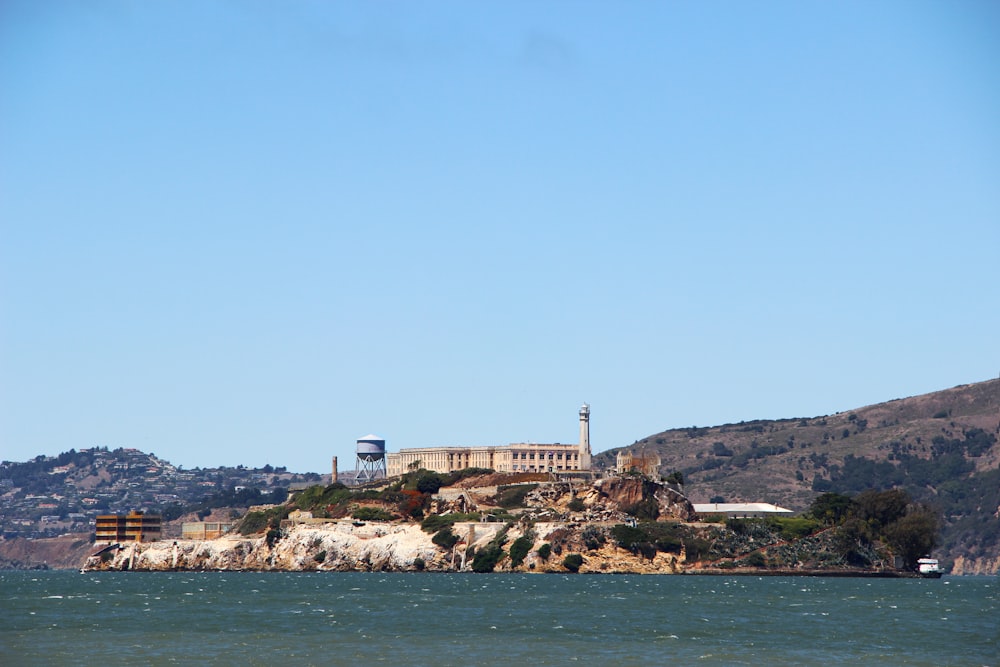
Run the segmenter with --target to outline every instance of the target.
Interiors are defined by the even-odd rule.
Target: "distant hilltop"
[[[1000,380],[990,380],[824,416],[776,420],[758,420],[718,426],[674,429],[646,436],[629,446],[608,450],[594,456],[594,467],[612,467],[617,453],[627,451],[659,457],[661,474],[681,473],[693,502],[738,502],[764,500],[802,512],[821,492],[856,494],[868,488],[905,490],[914,501],[928,504],[938,512],[943,522],[942,540],[937,553],[956,573],[996,573],[1000,568],[1000,429]]]

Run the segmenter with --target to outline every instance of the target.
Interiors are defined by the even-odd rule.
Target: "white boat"
[[[929,558],[918,559],[918,572],[922,577],[929,578],[939,578],[942,576],[943,572],[940,567],[937,559]]]

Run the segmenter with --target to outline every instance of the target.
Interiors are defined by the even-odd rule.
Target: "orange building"
[[[159,540],[161,533],[161,515],[147,515],[141,512],[131,512],[126,515],[100,515],[96,517],[96,542],[120,543],[132,541],[149,542]]]

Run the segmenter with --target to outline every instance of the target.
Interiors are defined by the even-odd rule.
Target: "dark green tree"
[[[852,499],[848,496],[836,493],[828,492],[817,497],[810,506],[808,514],[827,525],[840,525],[851,510],[854,503]]]
[[[567,555],[564,559],[562,565],[569,571],[574,573],[578,572],[584,561],[583,556],[577,553],[573,553]]]
[[[924,506],[911,506],[907,514],[885,528],[885,539],[896,555],[902,557],[905,567],[911,570],[916,568],[918,559],[929,554],[937,544],[939,524],[937,516],[928,508]]]

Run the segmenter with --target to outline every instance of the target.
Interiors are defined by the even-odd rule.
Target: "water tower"
[[[357,474],[355,483],[360,484],[386,477],[385,440],[371,434],[357,440],[356,455],[357,459],[356,464]]]

